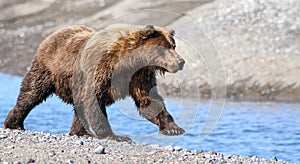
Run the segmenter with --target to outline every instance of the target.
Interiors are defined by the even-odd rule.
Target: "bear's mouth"
[[[161,75],[163,75],[164,77],[165,73],[166,72],[170,72],[168,70],[162,67],[159,67],[156,71]]]
[[[178,66],[174,65],[169,66],[168,64],[164,69],[168,72],[171,73],[176,73],[180,70],[181,70]]]
[[[171,73],[175,73],[179,71],[178,67],[172,66],[174,67],[169,66],[165,66],[165,67],[158,66],[156,69],[157,73],[158,71],[159,73],[164,75],[165,73],[166,72]]]
[[[165,72],[169,72],[170,71],[165,68],[160,66],[151,65],[153,66],[148,66],[147,68],[152,71],[154,71],[159,74],[163,76],[165,75]]]
[[[180,70],[183,70],[175,66],[171,67],[173,66],[164,66],[166,67],[158,66],[151,66],[150,69],[156,72],[161,75],[165,75],[166,72],[171,73],[176,73]]]

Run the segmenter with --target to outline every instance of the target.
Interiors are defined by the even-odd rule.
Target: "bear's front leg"
[[[181,128],[175,123],[173,118],[172,117],[168,112],[166,109],[165,105],[162,98],[158,95],[158,93],[155,94],[156,96],[149,97],[147,94],[140,94],[144,92],[140,92],[139,96],[135,95],[133,97],[141,115],[145,118],[158,126],[159,128],[160,133],[166,135],[179,135],[184,134],[185,130]]]
[[[166,109],[164,104],[163,101],[162,101],[158,99],[150,99],[150,103],[147,107],[141,108],[139,109],[142,116],[149,120],[155,124],[158,125],[160,133],[166,135],[180,135],[184,133],[185,132],[184,129],[180,128],[174,121],[173,117],[170,115]]]

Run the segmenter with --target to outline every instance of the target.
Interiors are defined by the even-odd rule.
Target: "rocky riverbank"
[[[276,157],[269,159],[259,158],[255,156],[251,157],[221,154],[213,151],[208,152],[204,152],[201,150],[184,150],[177,146],[167,146],[151,145],[122,142],[118,142],[107,140],[100,140],[89,137],[81,137],[58,134],[52,134],[40,132],[21,131],[4,129],[0,128],[0,163],[51,163],[131,163],[240,163],[268,163],[277,164],[288,163],[290,162],[277,161]]]

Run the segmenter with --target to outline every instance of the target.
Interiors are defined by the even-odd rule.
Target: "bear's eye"
[[[153,32],[153,33],[148,36],[148,38],[157,38],[162,35],[158,32],[156,31]]]

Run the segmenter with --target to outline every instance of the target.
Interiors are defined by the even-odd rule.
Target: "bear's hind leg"
[[[88,132],[86,131],[79,118],[76,111],[75,110],[74,108],[74,117],[72,125],[70,132],[70,135],[74,135],[81,136],[88,135],[90,136]]]
[[[22,84],[18,98],[15,106],[14,107],[9,113],[4,123],[4,128],[15,129],[24,130],[24,126],[23,124],[25,119],[29,113],[33,108],[44,100],[51,94],[52,94],[54,90],[54,86],[52,82],[51,81],[51,76],[50,78],[51,72],[47,71],[45,67],[41,67],[36,61],[34,61],[30,70],[25,76],[22,82]]]

